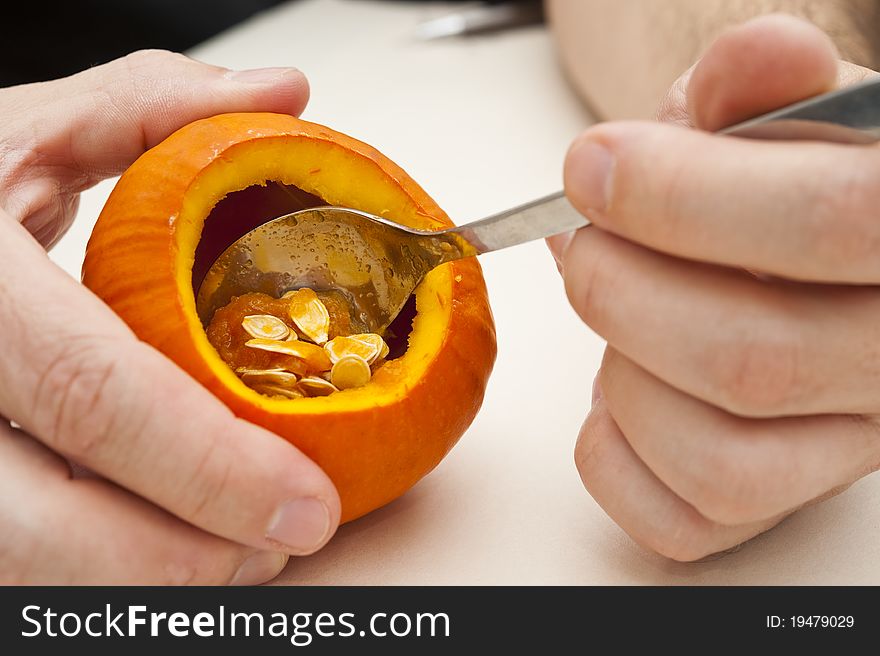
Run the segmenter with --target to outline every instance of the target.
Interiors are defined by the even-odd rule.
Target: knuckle
[[[688,157],[671,157],[660,167],[656,167],[656,160],[652,161],[654,156],[668,149],[671,140],[692,137],[682,127],[670,126],[658,133],[646,135],[644,147],[647,157],[637,162],[638,166],[629,174],[629,187],[627,191],[631,198],[640,199],[646,204],[638,206],[640,216],[635,218],[643,221],[646,210],[654,214],[650,227],[656,234],[654,238],[667,243],[692,228],[688,215],[688,207],[694,195],[694,162]],[[649,180],[647,176],[651,171],[656,171],[655,179]]]
[[[756,476],[750,467],[729,459],[725,459],[717,465],[708,464],[707,475],[695,485],[693,496],[690,501],[700,514],[707,519],[722,525],[735,525],[751,521],[756,510],[755,503],[761,496],[761,491],[764,486],[760,478]]]
[[[190,556],[180,555],[166,562],[158,574],[160,581],[156,584],[166,586],[185,586],[211,584],[217,584],[226,576],[217,576],[215,564],[209,554],[201,551]]]
[[[252,553],[252,549],[208,534],[202,534],[198,539],[179,544],[169,552],[162,553],[162,558],[157,560],[154,553],[147,568],[152,569],[157,580],[154,584],[179,586],[200,585],[228,585],[244,560]],[[157,562],[161,567],[155,569]],[[282,558],[279,553],[279,563]]]
[[[571,305],[583,321],[594,328],[601,331],[609,319],[608,303],[620,294],[625,268],[616,264],[616,247],[613,238],[596,230],[586,230],[578,233],[575,238],[579,243],[577,248],[569,248],[567,260],[564,267],[566,292]]]
[[[880,231],[877,219],[877,208],[880,204],[875,180],[880,176],[880,166],[872,161],[870,165],[861,167],[855,173],[848,169],[845,176],[833,184],[814,185],[811,194],[812,216],[807,225],[811,228],[806,232],[810,251],[816,262],[822,270],[834,275],[842,271],[858,271],[876,274],[876,255],[880,242]]]
[[[690,522],[679,526],[674,530],[657,536],[648,547],[662,556],[678,562],[694,562],[702,559],[716,551],[711,542],[706,531],[695,527]]]
[[[604,446],[603,433],[596,414],[591,412],[585,420],[581,428],[575,445],[574,454],[575,466],[586,484],[591,477],[591,473],[602,466]]]
[[[783,453],[774,453],[765,449],[766,443],[760,434],[748,433],[731,439],[719,439],[714,442],[723,445],[709,453],[696,469],[689,484],[688,502],[706,519],[723,526],[736,526],[765,519],[781,508],[775,508],[786,495],[786,491],[796,487],[798,473],[794,460]]]
[[[236,569],[236,562],[241,560],[245,548],[209,535],[196,535],[194,539],[174,540],[173,546],[159,543],[148,545],[128,557],[134,559],[126,570],[120,573],[121,578],[120,583],[131,585],[189,586],[194,585],[222,585],[227,583]]]
[[[229,453],[228,449],[224,448],[215,441],[206,446],[204,454],[181,490],[181,514],[189,521],[196,525],[208,525],[217,519],[215,511],[218,501],[229,497],[235,491],[230,489],[233,484],[232,470],[233,464],[229,459],[218,455]]]
[[[711,401],[733,414],[741,416],[770,416],[783,414],[793,401],[802,394],[805,384],[801,362],[803,349],[801,339],[795,330],[768,326],[766,321],[745,329],[747,334],[734,336],[731,344],[712,349],[709,371]]]
[[[128,54],[118,60],[125,71],[132,72],[143,72],[141,71],[153,72],[191,61],[185,56],[179,53],[161,49],[142,49]]]
[[[663,530],[654,533],[644,542],[644,546],[669,559],[680,562],[696,562],[734,547],[742,540],[728,533],[729,529],[702,515],[695,508],[688,508],[687,512],[679,513],[673,525],[665,525]]]
[[[36,390],[32,415],[36,420],[38,435],[53,449],[87,464],[111,448],[115,432],[122,419],[115,407],[125,388],[120,361],[107,354],[114,352],[112,345],[101,344],[88,340],[82,342],[74,340],[68,343],[50,363],[41,378]],[[130,416],[125,418],[126,423],[132,420]]]

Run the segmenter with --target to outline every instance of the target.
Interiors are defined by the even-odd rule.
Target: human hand
[[[694,560],[732,547],[770,528],[800,507],[827,498],[880,467],[880,259],[876,256],[880,235],[880,148],[797,142],[762,142],[718,136],[680,126],[631,122],[592,127],[573,144],[565,165],[568,198],[595,226],[550,241],[571,302],[580,317],[609,342],[594,390],[594,403],[579,435],[575,459],[586,488],[607,513],[640,544],[676,560]],[[769,15],[725,33],[671,92],[661,118],[710,131],[875,73],[838,62],[831,42],[816,28],[790,17]]]
[[[36,584],[255,584],[276,576],[289,555],[311,553],[328,541],[339,521],[339,499],[329,478],[296,448],[267,431],[236,418],[225,406],[159,353],[138,340],[106,306],[47,259],[46,251],[63,233],[75,214],[78,194],[101,179],[121,173],[142,152],[188,122],[222,112],[259,110],[299,114],[309,97],[306,79],[294,68],[232,72],[164,52],[140,52],[62,80],[0,90],[0,199],[0,323],[3,339],[0,372],[0,582]],[[72,479],[67,458],[100,475]]]

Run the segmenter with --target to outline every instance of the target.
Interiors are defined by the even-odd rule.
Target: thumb
[[[180,54],[159,50],[145,50],[58,80],[9,88],[0,97],[0,106],[5,120],[0,132],[3,143],[14,140],[16,146],[47,153],[47,163],[77,170],[87,178],[85,185],[93,184],[100,178],[119,174],[145,150],[155,145],[180,127],[198,119],[225,112],[267,111],[298,115],[308,102],[309,88],[305,76],[295,68],[268,68],[243,71],[233,71],[199,62]]]
[[[0,128],[0,142],[8,152],[29,154],[0,161],[0,186],[5,190],[3,208],[26,227],[47,248],[63,234],[74,217],[77,194],[104,178],[119,174],[145,151],[187,123],[219,113],[261,111],[300,114],[309,98],[309,86],[303,74],[294,68],[267,68],[236,72],[202,63],[175,53],[158,50],[137,52],[60,80],[13,87],[0,91],[0,114],[5,118]]]

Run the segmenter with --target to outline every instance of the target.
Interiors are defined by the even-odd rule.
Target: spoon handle
[[[478,221],[459,226],[447,231],[461,237],[473,247],[477,254],[486,253],[565,232],[589,225],[589,221],[570,204],[562,190],[528,203]]]
[[[798,139],[853,144],[869,144],[880,140],[880,77],[866,82],[802,101],[721,130],[718,134],[751,138],[786,140]],[[462,238],[474,249],[465,249],[457,256],[485,253],[565,232],[589,225],[589,221],[573,208],[566,198],[562,190],[539,199],[481,220],[444,231]]]

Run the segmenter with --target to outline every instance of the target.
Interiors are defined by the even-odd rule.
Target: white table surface
[[[551,258],[541,242],[486,256],[483,261],[498,329],[499,356],[482,411],[460,443],[437,469],[400,500],[344,527],[324,550],[312,557],[293,559],[276,582],[298,584],[880,584],[880,475],[867,478],[836,499],[805,510],[731,554],[706,563],[678,564],[642,550],[605,515],[582,487],[571,457],[575,438],[589,404],[591,382],[601,358],[603,342],[579,322],[567,304]],[[192,57],[232,68],[295,65],[311,80],[312,99],[304,117],[348,133],[374,145],[408,170],[457,222],[465,222],[560,188],[562,159],[569,142],[591,120],[559,73],[548,32],[537,27],[491,36],[426,43],[413,39],[413,27],[421,20],[446,13],[450,4],[370,0],[296,0],[256,17],[192,50]],[[51,254],[57,263],[78,278],[87,236],[114,182],[108,181],[84,194],[77,223]],[[540,341],[536,321],[553,331]],[[534,371],[535,360],[545,363],[542,372]]]

